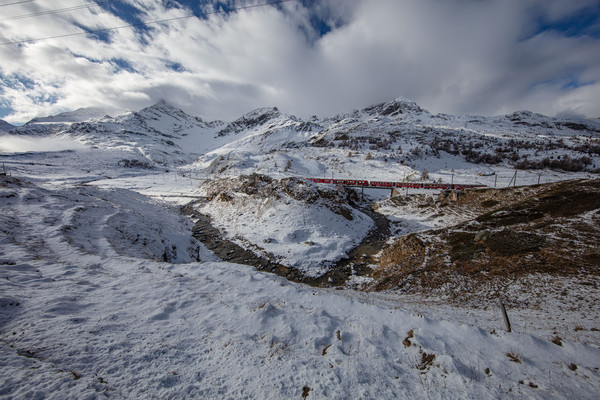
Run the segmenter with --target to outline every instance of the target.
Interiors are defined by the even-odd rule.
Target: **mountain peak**
[[[0,132],[7,132],[15,128],[15,126],[14,126],[9,123],[5,121],[0,119]]]
[[[149,112],[153,112],[157,111],[169,113],[178,112],[182,112],[182,110],[176,107],[170,103],[163,99],[160,99],[154,104],[150,106],[146,107],[139,111],[137,112],[140,113]]]
[[[160,99],[153,105],[148,108],[157,108],[170,109],[174,109],[178,110],[178,108],[174,106],[170,103],[163,99]]]
[[[404,113],[415,114],[427,113],[427,111],[423,109],[414,101],[404,97],[398,97],[393,100],[388,102],[379,104],[365,108],[363,111],[370,115],[377,115],[394,117]]]
[[[238,133],[244,130],[251,129],[260,126],[273,119],[280,117],[281,114],[277,107],[263,107],[251,111],[243,116],[228,124],[225,128],[218,132],[217,136],[224,136],[233,133]]]
[[[106,111],[97,107],[86,107],[84,108],[80,108],[73,111],[62,112],[56,115],[34,118],[26,124],[39,123],[68,123],[81,122],[100,119],[106,117]]]
[[[408,98],[403,96],[399,96],[394,99],[393,102],[399,103],[416,104],[417,104],[416,102],[411,99]]]
[[[133,114],[139,118],[150,120],[159,120],[166,116],[179,121],[194,120],[197,122],[203,122],[200,118],[195,117],[188,114],[182,110],[161,98],[158,102],[139,111],[134,113]]]

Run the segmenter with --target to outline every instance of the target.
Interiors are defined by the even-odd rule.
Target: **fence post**
[[[501,299],[499,299],[498,302],[498,304],[501,310],[506,327],[507,332],[511,332],[511,326],[506,310],[505,306]]]

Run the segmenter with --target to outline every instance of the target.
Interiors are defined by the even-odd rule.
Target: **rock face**
[[[260,108],[250,112],[230,123],[216,134],[219,136],[224,136],[232,134],[236,134],[248,130],[253,129],[281,116],[279,110],[275,107],[271,108]]]

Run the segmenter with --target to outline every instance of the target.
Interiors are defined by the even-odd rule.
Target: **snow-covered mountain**
[[[433,115],[408,99],[399,99],[328,118],[304,120],[270,108],[257,109],[231,122],[206,122],[162,101],[143,110],[113,117],[84,110],[34,120],[0,137],[0,341],[0,398],[349,398],[596,398],[600,387],[598,263],[599,180],[582,180],[524,187],[520,185],[598,176],[600,123],[548,117],[524,111],[498,117]],[[421,192],[389,198],[390,190],[357,190],[307,181],[305,177],[337,177],[385,180],[435,180],[482,184],[499,188],[436,194]],[[509,333],[495,301],[504,296],[513,331]],[[352,290],[369,286],[386,289],[376,293]]]
[[[0,132],[7,132],[15,128],[16,127],[3,120],[0,120]]]
[[[500,117],[433,115],[407,99],[402,98],[329,119],[329,126],[312,139],[313,144],[326,147],[340,147],[352,150],[373,150],[393,158],[400,158],[404,161],[419,160],[430,157],[439,158],[441,153],[458,156],[468,162],[475,163],[518,165],[519,161],[537,162],[546,157],[565,155],[575,158],[598,156],[598,139],[600,135],[600,124],[594,121],[578,121],[558,119],[523,111]],[[585,163],[593,169],[597,168],[590,161]]]
[[[80,108],[76,110],[62,113],[51,116],[34,118],[26,124],[67,124],[75,122],[80,122],[84,121],[97,120],[107,116],[106,112],[99,108],[91,107],[86,108]]]
[[[137,112],[127,113],[113,118],[95,109],[82,109],[72,112],[44,118],[37,118],[14,130],[14,133],[22,135],[39,135],[73,139],[81,143],[101,149],[126,151],[130,153],[130,160],[135,165],[144,165],[149,166],[179,164],[193,160],[195,154],[203,152],[204,136],[208,132],[209,136],[224,123],[218,121],[207,123],[196,117],[191,116],[161,100],[156,104]],[[188,141],[190,135],[194,138]]]
[[[143,163],[166,165],[187,163],[200,156],[206,167],[220,156],[227,154],[230,162],[219,169],[228,170],[238,164],[261,163],[274,152],[292,154],[291,149],[322,148],[321,153],[331,155],[330,160],[324,157],[315,173],[333,169],[335,174],[350,174],[354,172],[348,158],[365,157],[382,164],[375,168],[381,173],[389,162],[421,170],[457,169],[466,165],[479,166],[489,169],[495,166],[537,170],[547,168],[568,171],[590,171],[600,168],[600,125],[598,121],[561,119],[523,111],[499,117],[436,115],[430,113],[406,98],[398,99],[332,117],[307,121],[282,113],[275,107],[254,110],[231,122],[216,121],[208,122],[188,114],[163,101],[139,111],[114,117],[106,116],[98,109],[82,109],[45,118],[37,118],[14,130],[18,134],[68,137],[104,149],[130,149],[133,158]],[[292,158],[315,159],[314,151],[307,150],[294,153]],[[346,157],[334,156],[335,150],[346,150]]]

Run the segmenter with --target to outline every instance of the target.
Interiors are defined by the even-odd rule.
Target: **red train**
[[[338,179],[332,179],[310,178],[305,178],[308,180],[316,183],[335,184],[349,186],[362,186],[366,187],[370,186],[369,181],[365,180],[360,180]]]
[[[462,190],[472,188],[479,188],[486,187],[486,185],[476,184],[459,184],[437,183],[409,182],[372,181],[363,180],[312,178],[305,178],[308,180],[316,183],[333,184],[356,187],[390,188],[403,188],[426,189],[451,189]]]

